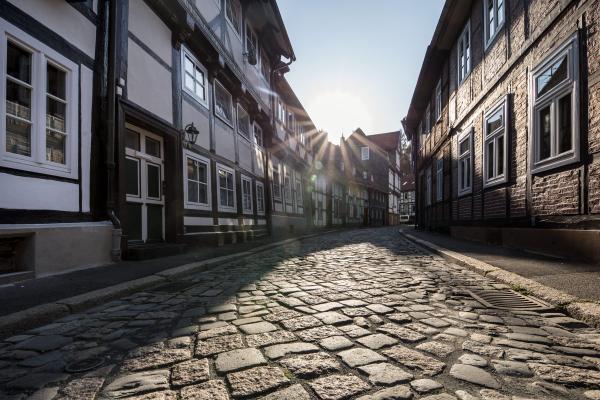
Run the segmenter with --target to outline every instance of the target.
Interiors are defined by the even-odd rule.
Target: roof
[[[372,134],[367,136],[370,141],[376,144],[380,147],[385,150],[395,150],[398,148],[400,137],[400,131],[395,131],[391,132],[377,134]]]
[[[430,43],[427,48],[409,108],[407,112],[406,120],[408,127],[414,127],[419,124],[420,117],[427,106],[432,93],[441,73],[446,59],[450,51],[454,45],[459,34],[464,27],[465,22],[471,12],[473,0],[446,0]]]

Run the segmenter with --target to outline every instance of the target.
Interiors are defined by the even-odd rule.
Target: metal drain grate
[[[475,299],[487,307],[491,308],[511,310],[522,311],[540,311],[552,309],[552,306],[540,300],[530,297],[509,289],[501,290],[488,290],[472,288],[465,290]]]

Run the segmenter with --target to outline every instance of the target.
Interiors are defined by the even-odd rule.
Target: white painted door
[[[133,126],[127,125],[125,145],[126,204],[124,230],[130,242],[157,242],[164,240],[164,195],[163,190],[164,168],[164,148],[162,138]]]

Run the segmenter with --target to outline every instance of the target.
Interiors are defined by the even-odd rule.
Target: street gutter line
[[[445,259],[479,273],[484,276],[509,285],[527,290],[535,296],[565,311],[571,316],[587,323],[596,328],[600,328],[600,304],[574,296],[559,290],[544,285],[535,281],[505,270],[471,257],[465,255],[416,237],[408,233],[399,230],[401,235],[428,251],[432,252],[439,255]]]

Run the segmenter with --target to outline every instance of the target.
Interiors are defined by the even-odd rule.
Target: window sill
[[[507,176],[503,175],[505,176],[498,177],[491,180],[484,181],[483,183],[483,187],[484,189],[493,188],[507,183],[508,179],[507,180]]]
[[[183,93],[187,96],[185,97],[189,98],[206,109],[209,110],[208,100],[203,100],[200,98],[194,93],[185,88],[183,88]]]
[[[575,154],[574,152],[569,152],[562,155],[542,161],[536,163],[532,163],[531,170],[531,174],[536,174],[548,171],[572,164],[580,161],[579,154]]]
[[[33,161],[35,160],[21,158],[17,156],[13,157],[5,152],[4,155],[0,162],[0,166],[25,171],[51,176],[63,178],[67,178],[77,180],[78,178],[78,174],[75,168],[62,167],[58,164],[44,163]]]
[[[237,210],[236,206],[234,206],[232,207],[219,205],[218,210],[218,211],[227,212],[237,212]]]
[[[224,117],[220,115],[215,112],[215,117],[216,117],[228,126],[233,129],[234,129],[233,122],[228,120]]]
[[[461,191],[459,190],[458,194],[458,198],[464,197],[472,194],[472,188],[471,188]]]
[[[187,202],[187,200],[184,204],[184,208],[186,209],[195,210],[212,210],[212,208],[210,204],[195,203]]]
[[[502,25],[499,26],[493,36],[486,41],[485,40],[484,47],[484,55],[487,54],[488,50],[490,49],[497,39],[497,38],[501,36],[500,34],[503,30],[506,22],[502,22]]]

